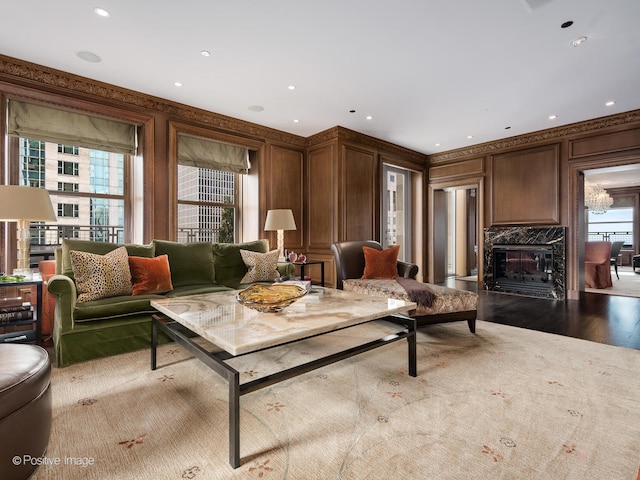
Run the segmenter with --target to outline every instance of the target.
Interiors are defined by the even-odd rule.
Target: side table
[[[17,282],[6,282],[0,283],[0,287],[17,287],[36,286],[36,304],[34,307],[34,314],[32,319],[0,321],[0,327],[5,327],[29,325],[35,326],[30,330],[25,330],[0,334],[0,343],[26,343],[35,342],[36,345],[42,345],[42,334],[41,330],[42,322],[42,280],[38,275],[34,275],[34,279]]]
[[[322,261],[308,261],[304,262],[290,262],[294,265],[300,267],[300,276],[303,281],[305,277],[305,267],[308,265],[320,265],[321,271],[321,275],[320,286],[324,287],[325,283],[324,262]]]

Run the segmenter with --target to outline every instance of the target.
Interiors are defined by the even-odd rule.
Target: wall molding
[[[493,141],[431,155],[429,155],[429,165],[433,165],[470,156],[486,155],[491,153],[544,142],[555,141],[565,138],[594,132],[600,130],[628,124],[640,123],[640,109],[631,111],[571,124],[521,135],[500,140]]]
[[[382,153],[401,156],[404,160],[410,160],[421,166],[426,166],[427,159],[427,155],[409,149],[392,143],[351,130],[341,126],[336,126],[308,137],[308,146],[313,146],[334,140],[357,143],[358,145],[372,148]]]

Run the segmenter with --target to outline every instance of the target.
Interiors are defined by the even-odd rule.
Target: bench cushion
[[[434,296],[431,306],[419,306],[415,311],[411,312],[412,316],[449,313],[476,310],[478,297],[476,293],[427,283],[426,285],[433,291]],[[411,301],[403,287],[396,280],[378,279],[348,279],[343,281],[343,290],[372,296],[392,298],[400,300]]]

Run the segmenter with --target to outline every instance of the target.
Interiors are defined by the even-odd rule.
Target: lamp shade
[[[289,230],[296,230],[296,226],[292,210],[288,209],[277,209],[273,210],[268,210],[264,230],[266,231]]]
[[[48,193],[45,189],[33,187],[10,185],[0,185],[0,221],[56,221],[56,216]]]

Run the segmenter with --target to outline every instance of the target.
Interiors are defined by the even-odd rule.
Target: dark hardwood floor
[[[631,348],[640,350],[640,298],[617,296],[594,293],[583,293],[578,300],[552,300],[491,292],[479,288],[477,283],[450,278],[443,282],[446,286],[478,292],[478,319],[487,321],[573,337],[606,344]]]

